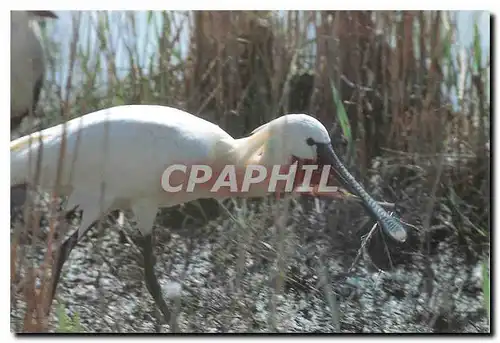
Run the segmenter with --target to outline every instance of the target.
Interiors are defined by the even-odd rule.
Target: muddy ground
[[[278,228],[274,227],[276,209],[265,206],[258,209],[233,211],[241,219],[238,223],[225,214],[205,225],[190,224],[181,229],[164,227],[161,220],[155,230],[156,271],[175,316],[175,323],[163,323],[143,281],[142,258],[139,249],[134,242],[138,234],[133,221],[126,220],[120,225],[115,222],[106,224],[104,232],[94,232],[75,248],[65,266],[53,308],[63,303],[69,316],[78,313],[84,332],[145,332],[224,333],[270,332],[325,333],[485,333],[490,331],[483,301],[481,267],[481,253],[473,253],[449,230],[441,228],[430,246],[422,246],[422,233],[414,233],[406,245],[398,245],[384,238],[378,231],[359,253],[364,238],[373,225],[360,205],[332,202],[327,206],[323,202],[293,209]],[[17,301],[17,308],[11,309],[11,331],[17,331],[22,320],[23,301]],[[57,325],[57,319],[53,310],[51,332]],[[404,218],[418,225],[417,218]],[[176,292],[178,284],[182,287],[181,293]]]

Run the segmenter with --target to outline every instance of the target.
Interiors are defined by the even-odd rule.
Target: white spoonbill
[[[359,197],[370,214],[388,234],[399,241],[406,241],[406,232],[401,223],[388,214],[363,188],[347,170],[333,150],[328,132],[318,120],[306,114],[291,114],[280,117],[254,130],[250,136],[236,140],[218,126],[181,110],[169,107],[149,105],[125,105],[97,111],[66,122],[66,145],[60,178],[58,195],[68,196],[68,208],[78,206],[83,212],[79,230],[61,246],[52,286],[53,297],[61,269],[72,248],[95,223],[112,210],[131,210],[135,216],[138,227],[144,237],[143,250],[146,286],[167,320],[169,313],[155,274],[151,238],[156,215],[159,208],[168,207],[203,198],[225,198],[229,196],[260,197],[270,194],[266,183],[253,185],[249,192],[238,192],[228,196],[227,192],[211,193],[208,188],[202,186],[190,193],[183,191],[175,193],[165,192],[160,182],[166,168],[175,164],[205,164],[215,169],[232,164],[239,170],[250,164],[271,167],[277,165],[289,167],[294,160],[304,164],[329,165],[334,175],[349,192]],[[31,180],[35,169],[28,170],[29,154],[33,156],[32,162],[36,160],[40,139],[42,152],[39,188],[51,191],[55,184],[62,140],[63,124],[11,141],[11,187]],[[101,184],[106,188],[101,193]]]
[[[16,130],[18,128],[25,117],[34,112],[37,106],[44,79],[45,65],[43,49],[38,37],[37,20],[45,18],[58,18],[53,11],[11,11],[11,131]]]

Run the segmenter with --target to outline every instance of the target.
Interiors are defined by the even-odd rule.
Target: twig
[[[430,195],[430,199],[427,205],[425,212],[425,216],[423,220],[422,226],[426,236],[426,254],[424,254],[424,258],[429,262],[429,256],[431,248],[430,245],[430,223],[433,212],[435,206],[436,198],[436,194],[439,184],[443,170],[444,160],[444,154],[442,154],[437,167],[437,174],[432,187]],[[426,284],[426,290],[429,296],[429,302],[431,297],[433,289],[433,284],[432,279],[428,278]],[[430,266],[430,263],[426,263],[426,273],[429,277],[433,275],[433,271]]]
[[[367,243],[372,236],[376,229],[378,225],[378,222],[376,222],[371,229],[367,235],[363,238],[361,247],[360,248],[351,266],[348,271],[348,273],[351,273],[352,272],[355,265],[358,261],[362,254]]]
[[[335,329],[335,332],[340,333],[340,312],[335,292],[334,292],[328,279],[328,271],[322,262],[321,256],[318,261],[319,261],[319,265],[320,269],[318,273],[322,282],[324,290],[324,293],[329,305],[332,322]]]

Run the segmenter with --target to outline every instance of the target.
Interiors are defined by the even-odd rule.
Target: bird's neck
[[[276,142],[269,140],[262,145],[256,144],[254,137],[247,137],[236,140],[237,145],[236,149],[238,158],[238,166],[244,167],[247,165],[261,165],[267,167],[271,167],[278,164],[281,165],[289,164],[289,157],[282,147],[277,146]]]
[[[236,196],[247,197],[260,197],[269,194],[269,184],[274,166],[281,165],[280,174],[287,174],[287,168],[291,164],[289,156],[284,155],[285,149],[281,146],[281,141],[272,140],[267,132],[263,130],[255,133],[251,136],[220,143],[220,149],[215,162],[213,166],[217,171],[214,175],[213,179],[204,186],[211,188],[219,177],[219,172],[228,164],[234,164],[236,168],[236,177],[239,190],[244,180],[247,167],[259,165],[265,167],[267,171],[265,179],[257,183],[253,183],[247,191],[237,192],[229,192],[228,187],[222,187],[214,196],[220,198]],[[278,185],[278,189],[280,189],[284,187]]]
[[[290,155],[287,151],[284,141],[278,136],[272,135],[268,140],[262,150],[262,153],[259,160],[260,164],[267,166],[281,165],[284,166],[290,164]]]

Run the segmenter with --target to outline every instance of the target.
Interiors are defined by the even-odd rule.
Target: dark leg
[[[170,323],[171,314],[163,297],[162,293],[161,288],[154,272],[155,259],[153,255],[152,236],[151,234],[144,236],[143,245],[144,268],[145,272],[145,279],[146,285],[154,300],[156,304],[160,309],[165,319],[166,323]]]
[[[56,260],[56,267],[51,282],[51,292],[50,305],[52,303],[63,266],[69,255],[78,242],[78,229],[73,235],[65,240],[58,250]],[[27,198],[27,191],[28,185],[24,183],[12,186],[11,187],[11,220],[15,220],[16,212],[24,206]],[[78,208],[77,206],[69,210],[65,215],[65,219],[66,223],[70,222],[74,216]],[[96,222],[95,222],[90,226],[94,226]]]
[[[79,230],[76,230],[70,237],[65,240],[58,250],[56,259],[55,268],[53,271],[51,283],[51,293],[50,304],[48,308],[50,309],[56,292],[57,286],[59,282],[62,269],[71,252],[78,242],[78,236]],[[98,221],[99,220],[95,220],[89,227],[85,232],[84,236],[80,237],[82,238],[89,232],[91,228],[97,225]],[[72,213],[76,210],[74,209],[68,213],[65,218],[69,218]]]
[[[56,291],[62,269],[66,260],[68,259],[69,255],[78,242],[77,243],[78,235],[78,229],[59,247],[57,254],[55,269],[53,272],[51,283],[51,290],[50,307],[55,296]]]
[[[62,269],[71,252],[78,242],[78,234],[79,230],[76,230],[70,237],[65,240],[58,250],[55,267],[55,270],[53,270],[53,276],[51,282],[51,293],[50,304],[52,304],[56,292],[57,286],[59,282]],[[69,222],[74,215],[78,207],[76,207],[66,213],[66,222]],[[84,234],[80,239],[84,238],[92,228],[97,226],[99,220],[96,220],[89,225]]]

